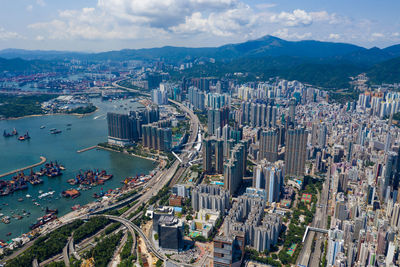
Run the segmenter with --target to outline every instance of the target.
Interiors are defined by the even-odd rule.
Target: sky
[[[158,47],[167,45],[196,47],[217,46],[229,43],[236,43],[271,35],[287,40],[314,40],[350,43],[369,48],[376,46],[381,48],[400,43],[400,0],[278,0],[274,1],[254,0],[46,0],[0,0],[0,49],[13,48],[40,50],[59,50],[92,52],[118,50],[128,48],[143,48]]]

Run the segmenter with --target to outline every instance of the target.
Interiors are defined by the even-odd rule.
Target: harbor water
[[[47,162],[56,161],[67,168],[61,176],[50,178],[46,176],[40,177],[45,181],[39,185],[28,184],[28,189],[18,191],[6,196],[0,196],[0,214],[11,217],[9,225],[0,221],[0,240],[6,241],[29,231],[29,226],[36,222],[37,218],[44,215],[46,207],[53,209],[57,208],[59,212],[58,217],[71,211],[72,206],[78,204],[82,205],[95,201],[93,194],[123,186],[121,181],[130,176],[135,176],[139,174],[148,174],[155,166],[154,162],[148,160],[119,153],[96,149],[91,150],[81,153],[76,153],[79,150],[96,145],[107,140],[107,131],[106,112],[111,111],[126,111],[143,107],[139,103],[128,100],[115,100],[111,102],[101,102],[98,98],[92,101],[99,109],[93,114],[85,116],[61,115],[42,116],[0,121],[0,130],[10,132],[15,128],[20,136],[29,131],[30,140],[20,141],[15,137],[6,137],[0,136],[0,174],[4,173],[40,162],[40,156],[47,157]],[[83,172],[90,169],[106,170],[108,174],[115,175],[103,185],[96,186],[89,190],[81,191],[81,195],[74,199],[67,199],[60,196],[63,190],[78,187],[68,184],[67,180],[75,177],[81,170]],[[45,193],[51,191],[56,191],[53,195],[39,199],[39,191]],[[30,216],[24,216],[19,220],[11,216],[15,214],[21,215],[25,212],[30,212]],[[55,129],[63,131],[58,134],[51,134],[49,129]],[[12,176],[0,178],[9,181]],[[24,174],[29,174],[31,170],[26,170]],[[35,205],[33,199],[41,205]],[[39,167],[33,170],[38,171]]]

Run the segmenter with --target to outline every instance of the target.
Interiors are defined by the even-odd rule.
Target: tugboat
[[[31,137],[30,138],[28,131],[25,135],[21,136],[19,136],[18,140],[20,141],[24,141],[30,139]]]

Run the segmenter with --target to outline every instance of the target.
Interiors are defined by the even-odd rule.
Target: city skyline
[[[400,3],[393,1],[386,1],[377,5],[373,0],[348,2],[338,1],[330,3],[311,0],[298,3],[285,0],[278,3],[273,1],[225,0],[212,1],[208,0],[194,0],[188,1],[172,0],[167,2],[156,0],[143,2],[132,0],[100,0],[70,1],[66,2],[42,0],[26,0],[12,1],[6,0],[3,4],[4,8],[0,11],[0,49],[13,48],[51,50],[83,51],[92,52],[124,49],[125,48],[145,48],[169,45],[194,47],[217,46],[229,43],[236,43],[258,38],[267,34],[292,41],[312,39],[321,41],[346,42],[369,48],[375,46],[384,47],[400,43],[400,19],[395,15]]]

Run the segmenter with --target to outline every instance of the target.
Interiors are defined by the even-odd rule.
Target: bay
[[[71,206],[78,204],[83,205],[96,200],[91,196],[103,190],[114,189],[122,186],[121,181],[127,177],[139,174],[147,174],[156,167],[153,161],[118,153],[102,150],[91,150],[81,153],[77,153],[78,150],[92,146],[107,141],[107,131],[106,112],[111,111],[123,112],[144,107],[140,104],[129,100],[115,100],[111,102],[103,102],[98,99],[92,101],[99,109],[93,114],[81,117],[70,115],[55,115],[21,118],[22,119],[0,121],[0,131],[6,130],[10,133],[14,127],[20,135],[29,132],[31,139],[24,141],[19,141],[13,137],[6,138],[0,135],[0,174],[30,165],[40,161],[40,156],[46,157],[48,162],[56,161],[66,167],[62,176],[53,178],[43,177],[44,183],[40,185],[29,185],[28,190],[21,190],[7,196],[0,197],[0,212],[10,217],[14,214],[22,214],[22,210],[29,211],[31,216],[18,220],[12,217],[10,224],[0,223],[0,240],[6,241],[29,231],[29,226],[46,213],[42,209],[48,207],[52,209],[59,208],[59,217],[71,211]],[[90,190],[82,191],[80,197],[73,199],[60,198],[61,191],[74,187],[65,182],[74,177],[78,173],[90,169],[105,170],[115,176],[103,185],[94,187]],[[53,197],[38,199],[40,189],[42,192],[55,191]],[[60,129],[62,133],[54,135],[49,133],[52,128]],[[33,205],[32,197],[42,206]],[[26,170],[24,174],[29,174],[30,170]],[[11,175],[2,179],[11,179]],[[31,199],[27,198],[27,194],[31,195]],[[11,231],[11,236],[5,236]],[[23,198],[22,203],[17,200]],[[39,128],[45,126],[44,130]]]

